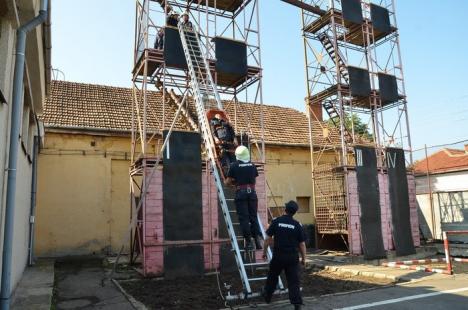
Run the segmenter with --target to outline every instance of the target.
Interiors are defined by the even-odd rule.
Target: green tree
[[[353,126],[354,124],[354,130],[355,134],[367,140],[373,140],[373,135],[370,131],[369,126],[365,123],[362,120],[357,114],[353,114],[347,113],[345,115],[345,126],[349,132],[351,134]],[[333,126],[334,127],[339,126],[339,124],[335,124],[331,119],[328,119],[327,123],[328,121],[329,126]]]

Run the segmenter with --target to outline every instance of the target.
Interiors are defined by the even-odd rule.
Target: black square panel
[[[202,245],[190,245],[189,246],[173,247],[167,247],[164,251],[164,276],[168,279],[191,276],[200,276],[204,274],[204,250]]]
[[[380,32],[385,33],[389,33],[392,31],[390,21],[389,12],[386,8],[373,4],[371,4],[371,17],[372,23],[374,28]]]
[[[167,67],[182,69],[186,69],[188,68],[179,32],[177,28],[171,27],[165,27],[164,46],[164,56],[165,62]]]
[[[363,17],[362,12],[361,1],[359,0],[341,0],[341,2],[343,18],[346,22],[350,22],[356,24],[362,24],[363,22]]]
[[[381,220],[380,199],[380,192],[377,171],[377,161],[375,148],[360,146],[355,147],[356,170],[356,174],[358,189],[358,195],[361,214],[360,215],[362,246],[365,259],[375,259],[384,258],[386,255],[383,241]]]
[[[349,79],[350,83],[350,92],[353,97],[368,97],[371,93],[370,77],[368,70],[361,68],[350,66],[348,66]]]
[[[383,73],[379,73],[378,76],[380,93],[380,97],[383,104],[387,104],[395,102],[399,100],[398,88],[397,81],[395,76]]]
[[[199,133],[172,131],[164,156],[163,163],[163,215],[164,239],[168,241],[199,240],[203,239],[202,191],[201,146],[201,139]],[[164,131],[164,139],[168,131]]]
[[[386,148],[386,160],[388,172],[388,186],[393,227],[392,232],[397,256],[402,256],[415,254],[415,250],[412,236],[410,207],[409,198],[409,193],[405,157],[405,153],[403,149],[395,148]]]
[[[216,54],[216,71],[218,75],[218,81],[226,81],[229,85],[229,81],[235,82],[247,76],[247,47],[244,42],[223,38],[217,37],[214,38]]]

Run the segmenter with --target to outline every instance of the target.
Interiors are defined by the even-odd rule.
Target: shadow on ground
[[[104,309],[108,310],[133,309],[132,305],[128,301],[125,297],[115,286],[112,282],[105,280],[106,272],[102,263],[102,258],[91,257],[75,257],[71,258],[58,259],[55,264],[55,282],[53,302],[53,307],[58,310],[77,309]]]

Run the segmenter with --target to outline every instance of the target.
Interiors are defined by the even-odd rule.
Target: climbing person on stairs
[[[254,240],[256,249],[262,249],[262,240],[260,236],[260,229],[257,216],[258,200],[255,188],[256,177],[258,177],[258,172],[255,165],[250,160],[250,153],[248,148],[244,146],[240,146],[236,148],[235,155],[237,160],[231,164],[227,175],[226,182],[227,185],[235,185],[236,189],[235,201],[236,209],[245,242],[245,246],[246,250],[253,250],[252,236]]]
[[[231,163],[235,162],[234,149],[235,147],[234,142],[235,136],[235,132],[233,128],[230,123],[222,118],[220,114],[216,114],[214,118],[210,122],[211,128],[215,142],[219,151],[220,160],[223,170],[223,174],[226,175],[229,169]]]

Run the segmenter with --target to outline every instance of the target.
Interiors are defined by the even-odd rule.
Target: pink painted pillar
[[[220,249],[218,233],[218,199],[215,181],[213,175],[204,169],[202,173],[202,195],[203,219],[204,265],[206,270],[212,270],[219,267],[220,262],[219,257],[219,247]]]
[[[410,213],[410,219],[413,241],[415,246],[418,247],[421,245],[420,242],[419,221],[418,216],[418,207],[416,197],[416,187],[414,175],[408,175],[408,191],[409,195]]]
[[[348,171],[348,191],[347,195],[348,213],[348,226],[349,224],[348,233],[348,238],[350,254],[357,255],[361,255],[362,253],[361,239],[360,214],[360,210],[358,192],[356,172],[354,171]]]
[[[163,226],[163,199],[162,176],[162,169],[158,169],[154,173],[147,188],[147,192],[144,198],[143,205],[143,271],[145,276],[153,276],[162,275],[164,268],[164,263],[163,246],[160,244],[164,241]],[[152,173],[152,168],[146,168],[146,176],[150,177]],[[145,178],[142,183],[144,184],[148,182]]]
[[[256,189],[258,200],[258,214],[260,219],[260,223],[266,231],[268,225],[267,200],[266,181],[264,167],[259,167],[258,171],[259,175],[256,180]],[[256,260],[262,260],[263,250],[257,250],[256,253]]]
[[[384,249],[388,251],[394,248],[393,244],[392,233],[392,220],[390,204],[389,195],[388,182],[388,178],[386,174],[380,172],[378,173],[379,189],[380,200],[381,214],[382,236],[383,237]]]

